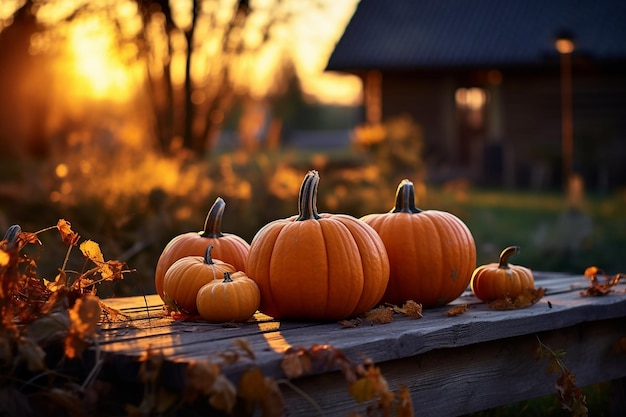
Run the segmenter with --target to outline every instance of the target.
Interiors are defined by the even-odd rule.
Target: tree
[[[238,98],[248,95],[253,86],[249,82],[255,71],[254,60],[266,52],[278,32],[277,27],[287,23],[302,10],[295,2],[273,0],[256,6],[247,0],[127,0],[92,2],[85,0],[76,0],[76,7],[61,17],[54,25],[66,25],[86,15],[93,14],[104,15],[115,23],[117,44],[121,47],[135,45],[136,58],[145,65],[145,85],[153,116],[154,136],[160,148],[164,151],[182,147],[197,154],[204,154],[214,145],[228,112]],[[58,0],[26,0],[19,11],[41,10],[43,5],[55,4]],[[124,20],[137,17],[141,24],[133,31],[128,30]],[[133,16],[129,16],[128,7],[120,14],[121,5],[133,5]],[[285,82],[277,71],[274,82]],[[316,1],[313,5],[321,7]]]

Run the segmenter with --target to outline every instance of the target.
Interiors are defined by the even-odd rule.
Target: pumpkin
[[[196,299],[197,310],[202,318],[207,321],[214,323],[219,323],[231,321],[236,322],[240,322],[248,320],[258,309],[260,305],[260,292],[256,283],[241,271],[232,274],[228,272],[223,273],[224,280],[213,280],[201,287],[198,292]]]
[[[182,312],[193,315],[197,313],[196,300],[197,294],[200,288],[207,283],[222,277],[225,272],[237,272],[233,266],[218,259],[213,259],[211,252],[214,246],[210,245],[205,250],[205,256],[186,256],[174,262],[165,274],[163,283],[164,299],[168,302],[175,304]]]
[[[155,287],[158,294],[164,299],[163,288],[163,282],[166,271],[175,261],[186,256],[203,256],[207,247],[212,244],[214,257],[232,265],[237,270],[245,271],[249,249],[249,244],[242,238],[234,234],[222,233],[222,219],[226,204],[222,198],[218,197],[207,214],[203,232],[189,232],[174,237],[164,248],[157,262],[155,274]]]
[[[339,320],[361,315],[376,305],[385,291],[389,275],[389,262],[382,240],[371,227],[358,219],[346,214],[318,213],[316,204],[319,180],[319,173],[313,170],[307,173],[301,185],[298,202],[299,214],[288,218],[272,221],[261,228],[254,236],[251,245],[246,273],[258,284],[261,294],[260,311],[275,318],[326,320]]]
[[[509,257],[520,252],[519,246],[509,246],[501,252],[498,263],[491,263],[477,267],[473,272],[470,287],[475,296],[483,301],[492,301],[498,299],[509,298],[514,299],[523,294],[526,290],[530,290],[534,289],[534,278],[531,270],[523,266],[513,265],[508,263]]]
[[[395,207],[387,213],[373,213],[360,218],[377,231],[385,245],[390,260],[390,273],[389,284],[381,301],[399,305],[411,299],[426,308],[444,305],[455,299],[467,289],[473,271],[476,266],[476,251],[474,239],[469,229],[459,218],[448,212],[436,210],[422,210],[416,207],[414,186],[411,181],[404,179],[400,183],[396,191]]]

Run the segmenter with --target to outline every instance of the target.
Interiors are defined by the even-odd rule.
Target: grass
[[[590,196],[585,198],[579,210],[569,210],[566,198],[560,193],[534,193],[519,191],[499,191],[472,189],[466,191],[462,197],[455,197],[441,190],[433,198],[439,205],[456,214],[468,225],[476,241],[478,264],[496,262],[500,251],[507,246],[516,245],[521,247],[521,253],[510,259],[512,263],[523,265],[535,270],[583,273],[586,267],[595,265],[611,274],[626,271],[626,262],[623,256],[623,248],[626,241],[626,212],[619,209],[625,202],[623,196]]]

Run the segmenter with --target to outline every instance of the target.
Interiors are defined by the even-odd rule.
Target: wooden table
[[[181,389],[184,384],[183,370],[190,361],[207,360],[222,364],[222,370],[234,383],[250,366],[258,366],[265,375],[279,380],[285,378],[281,365],[285,349],[329,345],[342,352],[354,363],[371,361],[378,366],[393,392],[403,385],[410,390],[413,406],[419,415],[454,416],[555,393],[556,374],[546,374],[548,361],[536,358],[539,341],[554,350],[565,349],[564,363],[576,378],[576,385],[581,387],[606,381],[624,389],[626,377],[626,352],[617,345],[626,338],[626,285],[620,283],[611,294],[600,297],[582,297],[580,292],[590,285],[584,277],[557,273],[535,272],[536,286],[546,289],[546,295],[537,303],[524,309],[497,311],[480,302],[468,291],[452,304],[468,304],[468,312],[451,318],[445,314],[451,306],[425,310],[422,318],[416,319],[396,314],[392,322],[385,324],[363,324],[349,329],[336,322],[326,323],[277,321],[258,313],[251,321],[239,326],[223,326],[200,321],[176,320],[164,314],[161,301],[156,295],[104,300],[106,304],[128,315],[130,320],[103,323],[98,346],[100,356],[105,358],[102,374],[113,381],[123,381],[127,384],[137,380],[138,358],[150,348],[165,355],[169,366],[164,368],[164,381],[173,389]],[[292,379],[291,384],[304,391],[317,405],[318,409],[288,385],[281,385],[288,416],[315,415],[346,416],[351,412],[365,413],[366,403],[358,403],[350,396],[345,376],[334,367],[316,367],[308,375]],[[254,359],[242,355],[235,364],[225,364],[222,352],[237,352],[235,340],[245,340],[254,353]]]

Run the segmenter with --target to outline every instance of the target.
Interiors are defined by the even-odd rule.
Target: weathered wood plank
[[[260,367],[264,374],[281,381],[285,378],[281,365],[284,349],[327,344],[341,351],[356,364],[367,359],[380,366],[392,389],[404,385],[409,387],[416,412],[429,415],[452,416],[547,394],[554,392],[554,376],[545,376],[546,363],[536,360],[534,354],[538,344],[535,334],[553,348],[567,350],[566,363],[581,385],[626,377],[626,354],[616,354],[610,349],[620,337],[626,337],[626,330],[621,322],[626,316],[626,296],[621,283],[617,292],[603,297],[581,297],[580,292],[589,285],[583,277],[557,273],[539,272],[535,274],[536,285],[546,289],[546,296],[535,305],[521,310],[493,311],[467,291],[453,304],[468,304],[470,310],[459,316],[449,317],[445,314],[450,306],[426,310],[422,319],[414,319],[396,315],[392,323],[343,328],[339,323],[277,321],[258,312],[250,322],[232,326],[189,320],[176,320],[165,314],[159,295],[103,300],[106,304],[128,315],[132,320],[103,322],[98,346],[99,352],[106,360],[103,376],[114,381],[136,381],[139,357],[149,349],[161,351],[167,358],[163,371],[165,384],[171,389],[183,389],[186,363],[206,359],[222,364],[223,372],[234,381],[250,366]],[[312,397],[325,416],[346,415],[351,411],[362,411],[366,405],[357,405],[348,393],[345,379],[337,370],[316,368],[308,375],[290,382]],[[289,415],[316,415],[314,407],[284,384],[283,389]],[[252,359],[234,346],[237,339],[245,339],[255,355]],[[224,363],[223,352],[238,352],[240,360],[233,364]]]
[[[402,386],[408,387],[411,393],[413,405],[417,415],[455,416],[554,393],[557,374],[546,374],[548,361],[535,358],[539,340],[554,349],[563,349],[567,352],[564,361],[569,370],[575,375],[578,386],[585,386],[622,377],[626,371],[626,355],[615,352],[615,331],[625,332],[619,318],[592,323],[584,323],[563,329],[470,345],[457,348],[438,349],[404,359],[391,361],[380,364],[381,372],[389,384],[390,389],[395,390]],[[350,412],[360,412],[364,415],[367,404],[357,404],[348,392],[348,386],[342,374],[336,372],[291,381],[294,385],[309,395],[326,416],[346,416]],[[283,390],[290,415],[316,415],[316,409],[295,392],[287,388]]]
[[[292,346],[308,347],[317,344],[330,344],[350,354],[357,360],[369,358],[378,363],[419,354],[432,350],[473,344],[570,326],[586,321],[607,319],[626,315],[626,296],[616,294],[603,297],[582,297],[568,293],[560,293],[549,296],[535,305],[522,310],[492,311],[484,304],[471,305],[469,311],[459,317],[448,317],[444,315],[447,307],[425,311],[422,319],[398,317],[392,323],[372,326],[364,325],[354,328],[343,328],[337,323],[311,323],[263,321],[245,323],[239,327],[230,328],[199,322],[182,323],[171,320],[169,327],[165,317],[156,328],[144,327],[120,329],[104,332],[100,348],[106,352],[138,357],[149,348],[160,350],[173,360],[189,360],[206,359],[232,349],[234,339],[245,338],[255,352],[259,352],[262,364],[272,371],[276,370],[285,348]]]

